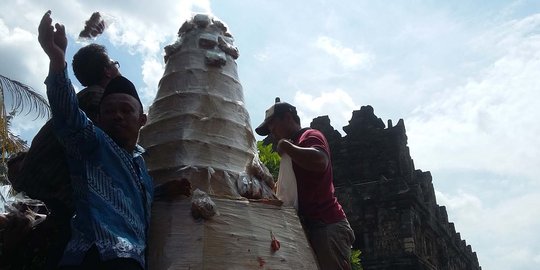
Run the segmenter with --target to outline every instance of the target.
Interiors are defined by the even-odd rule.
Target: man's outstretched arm
[[[49,73],[45,83],[47,87],[47,96],[50,104],[55,132],[63,144],[70,149],[65,149],[69,151],[76,149],[91,149],[93,145],[88,143],[93,137],[92,127],[89,121],[79,108],[74,89],[68,76],[65,58],[65,53],[67,46],[67,39],[64,26],[57,22],[53,28],[51,15],[51,11],[47,11],[42,18],[38,30],[38,39],[40,44],[44,51],[50,59]],[[81,144],[82,140],[86,143]]]
[[[62,71],[65,67],[65,53],[67,46],[67,39],[64,26],[58,23],[57,22],[53,28],[51,14],[50,10],[43,15],[42,19],[38,28],[38,39],[40,44],[44,51],[50,59],[49,74],[56,74]]]

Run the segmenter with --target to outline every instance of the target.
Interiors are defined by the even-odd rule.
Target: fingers
[[[46,12],[42,18],[38,27],[38,40],[40,43],[42,47],[44,47],[49,44],[52,40],[52,36],[54,32],[54,29],[52,25],[51,11],[50,10]]]
[[[41,20],[40,24],[38,28],[38,40],[45,53],[47,54],[50,60],[50,70],[55,72],[60,71],[64,68],[65,64],[65,52],[67,45],[67,40],[64,26],[60,24],[56,23],[54,26],[52,25],[53,21],[51,17],[51,12],[49,9],[43,16]]]
[[[40,33],[50,29],[52,26],[52,18],[50,17],[51,13],[51,12],[49,9],[43,16],[41,20],[39,25],[38,30]]]
[[[52,10],[48,10],[43,16],[41,21],[40,24],[42,24],[47,23],[48,20],[48,25],[49,24],[51,24],[49,23],[53,21],[52,20],[50,16],[52,12],[50,11]]]
[[[67,39],[64,25],[57,23],[55,25],[56,31],[54,34],[54,41],[59,48],[65,53],[65,52],[67,45]]]
[[[61,35],[65,35],[65,26],[61,24],[57,23],[56,22],[55,26],[57,33]]]

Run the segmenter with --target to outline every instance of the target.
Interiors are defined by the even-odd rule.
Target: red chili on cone
[[[271,234],[271,248],[273,252],[275,252],[280,249],[280,243],[275,237],[272,231],[270,232]]]

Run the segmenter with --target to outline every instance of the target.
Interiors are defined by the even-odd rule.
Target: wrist
[[[65,68],[66,67],[66,63],[65,60],[56,60],[51,58],[50,63],[49,70],[51,74],[54,74],[62,72]]]

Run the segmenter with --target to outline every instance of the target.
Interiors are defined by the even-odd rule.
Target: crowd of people
[[[111,59],[102,45],[93,44],[83,47],[75,54],[72,65],[75,76],[85,88],[76,94],[68,74],[65,53],[68,44],[64,26],[53,22],[49,11],[44,14],[38,28],[38,41],[50,61],[48,76],[45,81],[52,117],[36,135],[28,152],[9,161],[10,179],[14,188],[43,201],[49,207],[48,226],[41,226],[42,233],[49,235],[41,264],[43,269],[147,269],[147,242],[152,202],[155,196],[175,196],[190,192],[177,187],[154,187],[143,158],[144,149],[137,144],[139,130],[148,121],[134,84],[120,74],[118,62]],[[285,102],[277,102],[267,110],[264,121],[255,130],[261,136],[271,135],[275,140],[278,153],[290,155],[297,182],[298,213],[321,269],[350,269],[349,257],[354,235],[341,206],[334,195],[333,176],[329,145],[323,134],[316,129],[302,128],[295,106]],[[18,262],[25,253],[21,252],[33,231],[30,219],[23,215],[11,214],[0,218],[0,269],[17,269]]]

